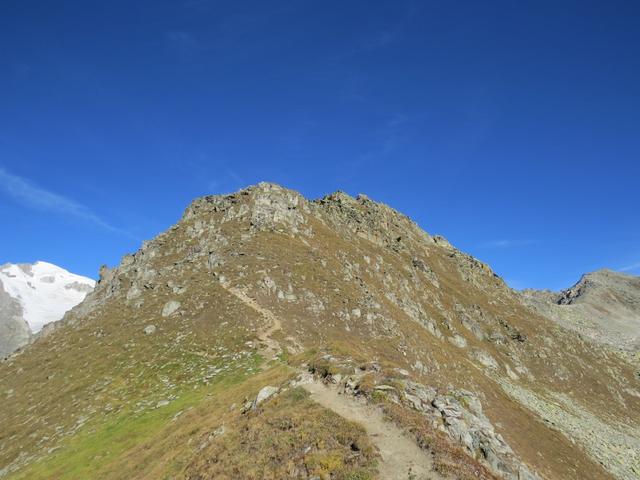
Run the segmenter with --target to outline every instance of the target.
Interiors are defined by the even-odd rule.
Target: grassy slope
[[[362,428],[307,400],[307,393],[297,388],[283,393],[257,410],[241,415],[238,399],[253,398],[264,384],[280,384],[292,375],[292,369],[280,363],[261,373],[248,376],[241,372],[234,371],[222,376],[212,383],[182,394],[167,406],[137,414],[124,413],[88,427],[43,461],[34,463],[9,478],[22,479],[54,479],[59,480],[85,478],[115,479],[244,478],[253,479],[282,478],[296,469],[315,475],[340,479],[371,479],[376,477],[376,454]]]

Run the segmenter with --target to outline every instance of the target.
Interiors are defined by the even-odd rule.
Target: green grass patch
[[[162,431],[174,418],[177,414],[197,405],[208,395],[213,395],[243,381],[252,374],[246,372],[250,366],[256,372],[262,360],[258,355],[253,355],[212,379],[209,384],[179,391],[176,398],[167,405],[136,412],[130,409],[111,417],[107,415],[102,419],[88,423],[59,450],[41,460],[32,463],[8,478],[19,480],[47,479],[68,480],[102,478],[101,473],[128,451]]]

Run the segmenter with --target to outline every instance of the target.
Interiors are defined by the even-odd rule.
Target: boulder
[[[155,333],[156,331],[156,326],[154,325],[147,325],[144,329],[144,334],[149,335],[151,335]]]
[[[273,386],[264,386],[259,392],[256,398],[255,403],[256,406],[268,399],[274,395],[278,392],[278,388]]]
[[[169,300],[164,306],[162,310],[162,315],[163,317],[167,317],[171,315],[177,311],[180,307],[181,303],[175,300]]]

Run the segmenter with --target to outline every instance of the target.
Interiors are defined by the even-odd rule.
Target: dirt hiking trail
[[[311,399],[324,407],[333,411],[345,419],[359,423],[364,427],[373,444],[378,448],[381,458],[378,466],[381,480],[441,480],[445,478],[432,470],[432,459],[417,446],[415,442],[405,436],[399,428],[391,423],[384,420],[382,412],[377,408],[361,403],[356,400],[340,394],[335,389],[316,382],[301,385],[311,394]]]

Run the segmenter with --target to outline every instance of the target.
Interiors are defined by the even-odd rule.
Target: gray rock
[[[173,300],[169,300],[164,306],[161,313],[163,317],[167,317],[173,314],[180,308],[181,304],[179,301]]]
[[[483,350],[479,349],[475,349],[475,350],[471,352],[471,357],[477,361],[482,365],[492,370],[496,370],[500,367],[494,357],[487,352]]]
[[[126,295],[126,299],[129,300],[133,300],[141,296],[142,294],[142,290],[135,284],[131,286]]]
[[[467,342],[465,338],[460,335],[457,334],[452,337],[448,337],[449,342],[458,347],[459,348],[464,348],[467,346]]]
[[[388,385],[382,384],[374,387],[375,390],[382,391],[394,391],[396,390],[395,387]]]
[[[263,182],[249,189],[255,204],[251,210],[251,223],[252,227],[258,230],[264,230],[277,228],[279,226],[285,226],[293,233],[297,233],[300,226],[307,221],[301,211],[307,210],[306,200],[296,193],[285,189],[277,185]]]
[[[151,335],[155,333],[157,329],[155,325],[147,325],[143,330],[146,335]]]
[[[407,393],[405,393],[404,397],[406,401],[407,401],[412,405],[415,410],[422,411],[424,410],[423,402],[417,396]]]
[[[263,402],[274,395],[278,392],[278,388],[273,386],[264,386],[259,392],[256,398],[255,403],[256,406]]]
[[[425,386],[421,384],[409,381],[404,381],[405,388],[405,392],[410,395],[417,397],[423,405],[430,405],[436,396],[436,390],[430,387]]]

